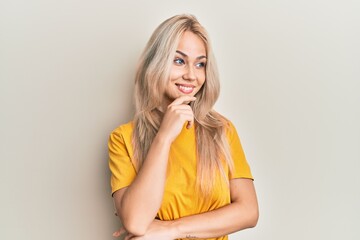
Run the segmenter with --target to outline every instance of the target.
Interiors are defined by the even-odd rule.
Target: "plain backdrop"
[[[119,125],[132,119],[133,107],[132,93],[134,72],[139,56],[152,32],[163,20],[180,13],[193,13],[210,32],[221,75],[221,95],[215,108],[235,123],[254,175],[260,206],[260,219],[257,227],[231,235],[231,239],[251,240],[360,239],[359,223],[360,211],[360,96],[360,4],[358,0],[246,1],[178,1],[62,0],[0,0],[0,238],[5,240],[20,239],[76,239],[99,240],[112,239],[111,233],[120,225],[113,213],[107,162],[107,142],[109,133]]]

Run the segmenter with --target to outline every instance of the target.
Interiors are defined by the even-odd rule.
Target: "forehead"
[[[190,57],[196,57],[204,55],[205,57],[206,53],[206,48],[205,44],[201,38],[192,32],[188,31],[185,31],[183,35],[181,36],[177,49],[184,53]]]

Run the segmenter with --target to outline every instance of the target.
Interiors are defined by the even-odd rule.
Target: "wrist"
[[[178,219],[174,220],[173,219],[170,223],[170,226],[169,226],[172,238],[170,239],[178,239],[183,238],[183,235],[181,231],[180,220]]]
[[[171,140],[167,133],[166,135],[160,131],[156,134],[156,135],[154,139],[154,142],[156,142],[164,146],[170,146],[172,142],[172,138]]]
[[[184,221],[184,218],[178,218],[178,219],[171,221],[171,231],[173,238],[171,239],[198,239],[199,237],[200,236],[196,236],[187,226],[186,228],[186,221]]]

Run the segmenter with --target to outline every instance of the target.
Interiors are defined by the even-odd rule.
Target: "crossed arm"
[[[258,208],[255,190],[252,179],[243,179],[242,178],[230,180],[231,203],[228,205],[218,209],[204,213],[185,217],[170,221],[165,221],[153,220],[144,232],[139,235],[128,231],[127,237],[124,239],[166,239],[191,238],[212,238],[225,235],[244,229],[253,227],[256,225],[258,217]],[[113,234],[115,236],[120,236],[126,229],[121,229]],[[127,190],[122,189],[114,193],[121,198],[121,194]],[[138,217],[142,218],[143,216]]]
[[[246,228],[255,227],[258,217],[258,207],[255,189],[251,179],[240,178],[230,180],[230,185],[231,203],[221,208],[204,213],[185,217],[170,221],[164,221],[154,220],[162,201],[165,181],[168,155],[170,144],[162,139],[160,134],[154,140],[143,166],[132,184],[115,192],[113,196],[118,215],[119,215],[124,228],[114,233],[114,236],[121,236],[126,230],[127,235],[125,239],[163,239],[168,240],[182,238],[211,238],[226,235]]]

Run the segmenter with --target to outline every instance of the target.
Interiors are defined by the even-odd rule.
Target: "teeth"
[[[192,87],[188,87],[180,85],[179,84],[179,88],[184,91],[189,92],[187,91],[192,91],[193,88]]]

